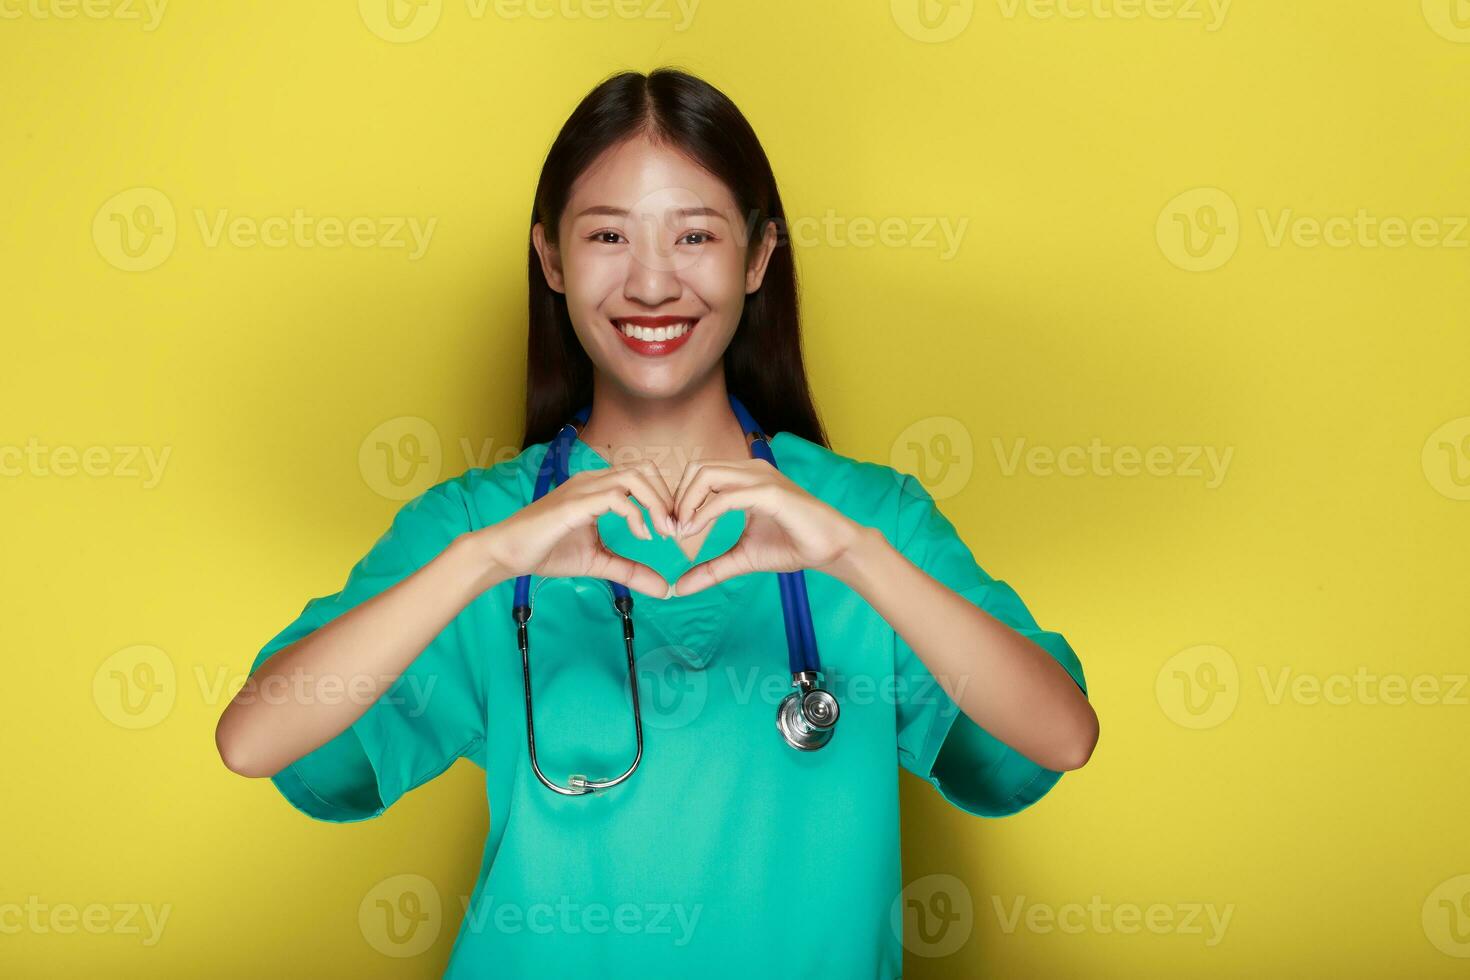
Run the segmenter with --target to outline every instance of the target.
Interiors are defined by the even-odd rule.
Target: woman
[[[890,919],[900,890],[897,760],[968,812],[996,817],[1024,809],[1090,756],[1098,733],[1079,662],[1061,634],[1040,630],[1014,591],[984,573],[917,479],[886,466],[849,459],[828,448],[807,387],[799,343],[795,272],[774,175],[753,130],[727,97],[692,75],[668,69],[609,77],[578,105],[551,148],[538,185],[531,227],[529,358],[526,437],[516,458],[442,482],[407,504],[336,595],[315,599],[256,656],[250,683],[221,716],[216,741],[232,771],[271,778],[291,803],[317,820],[352,821],[373,817],[465,755],[485,769],[492,822],[481,869],[449,963],[449,976],[898,976],[901,940]],[[792,684],[780,573],[802,571],[826,688],[839,714],[821,747],[799,752],[771,724]],[[537,499],[535,485],[558,433],[580,407],[591,415],[565,446],[566,479]],[[635,592],[636,691],[610,581]],[[304,678],[331,678],[346,698],[251,696]],[[535,575],[527,661],[519,649],[514,581]],[[737,404],[766,432],[775,467],[747,439]],[[525,668],[531,673],[539,776],[531,764]],[[588,795],[575,773],[614,784]]]

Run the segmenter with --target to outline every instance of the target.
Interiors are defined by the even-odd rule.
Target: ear
[[[538,254],[545,279],[552,290],[561,293],[565,292],[560,253],[558,247],[546,240],[544,228],[542,222],[536,222],[532,229],[532,243]]]
[[[775,221],[768,220],[764,226],[761,243],[747,264],[746,277],[746,294],[753,293],[760,287],[771,255],[777,243],[778,235]]]

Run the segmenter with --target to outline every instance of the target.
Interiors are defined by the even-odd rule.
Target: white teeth
[[[675,339],[685,334],[692,328],[694,321],[690,320],[668,327],[649,328],[631,325],[625,322],[614,321],[624,335],[631,338],[649,342]]]

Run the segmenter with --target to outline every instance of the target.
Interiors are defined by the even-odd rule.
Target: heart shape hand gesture
[[[658,598],[693,594],[734,577],[760,571],[784,572],[828,568],[846,554],[862,527],[805,491],[764,459],[695,461],[687,465],[677,489],[672,492],[653,463],[646,459],[579,472],[505,520],[473,533],[482,537],[491,560],[510,577],[528,574],[550,577],[590,576],[616,581],[633,590]],[[747,519],[742,537],[727,551],[686,571],[671,588],[655,569],[609,550],[597,530],[598,517],[612,511],[624,516],[632,533],[648,541],[653,537],[634,502],[642,503],[658,526],[671,534],[695,535],[729,510],[744,510]]]

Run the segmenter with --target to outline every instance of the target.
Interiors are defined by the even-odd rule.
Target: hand
[[[684,521],[683,535],[695,535],[728,510],[744,510],[747,520],[741,538],[728,551],[688,570],[674,584],[673,595],[688,596],[733,577],[759,571],[789,572],[807,569],[823,570],[844,556],[863,528],[834,508],[810,495],[764,459],[695,461],[688,465],[674,494],[674,519]]]
[[[646,540],[653,538],[633,500],[643,504],[657,525],[673,534],[671,491],[651,461],[643,460],[579,472],[509,518],[473,533],[483,536],[483,544],[492,561],[511,577],[528,574],[550,577],[590,576],[612,580],[651,597],[667,598],[669,584],[655,569],[609,551],[597,531],[599,516],[612,511],[624,516],[633,534]]]

